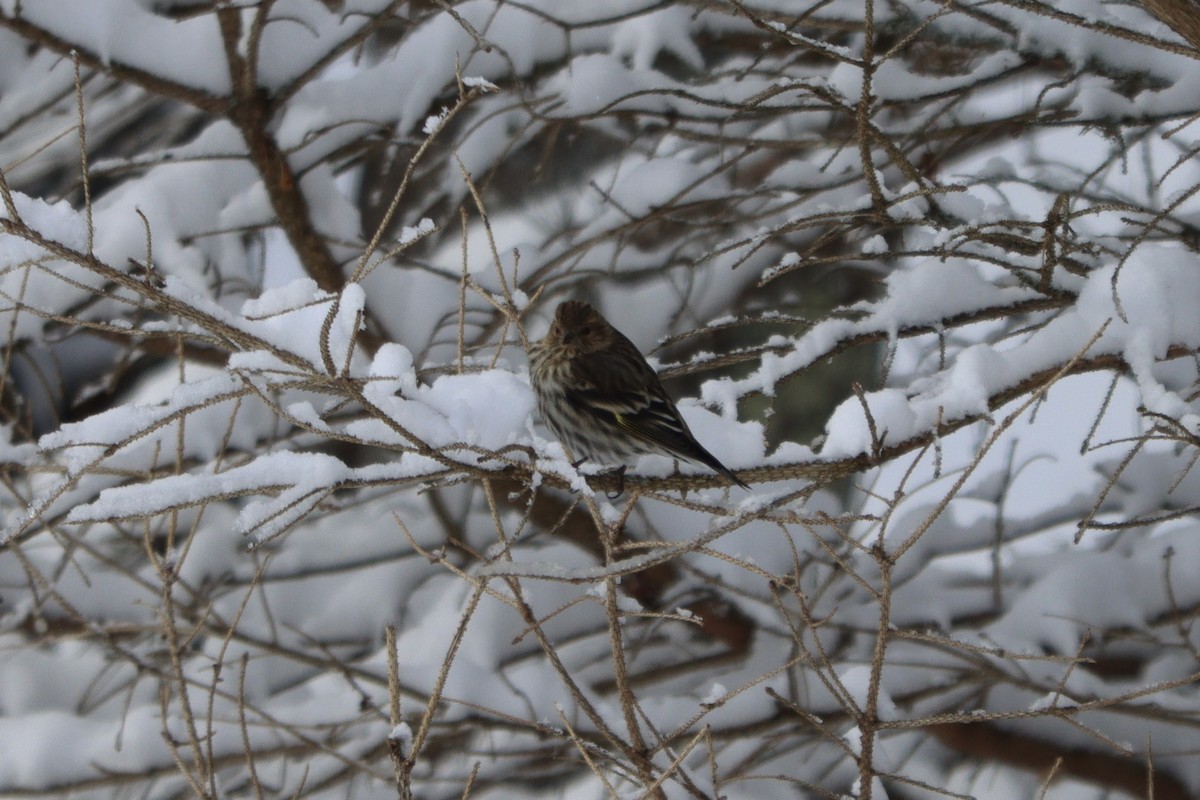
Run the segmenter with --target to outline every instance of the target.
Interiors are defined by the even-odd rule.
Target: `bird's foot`
[[[627,465],[623,465],[605,474],[605,477],[614,476],[617,482],[617,487],[615,491],[606,493],[606,498],[611,501],[616,499],[624,493],[625,489],[625,476]]]
[[[575,461],[571,462],[571,466],[574,470],[578,471],[581,466],[588,460],[587,456],[580,458]],[[572,494],[577,494],[579,490],[577,489],[571,489],[570,492]]]
[[[606,493],[607,500],[614,500],[624,494],[625,488],[624,479],[627,467],[627,465],[623,465],[619,467],[594,474],[595,477],[605,480],[615,478],[617,483],[617,487],[615,491]],[[577,470],[589,459],[585,456],[572,463],[572,467]]]

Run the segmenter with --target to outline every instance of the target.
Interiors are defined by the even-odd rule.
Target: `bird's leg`
[[[684,477],[680,470],[680,464],[679,459],[673,459],[673,472],[672,477],[678,478],[682,478]],[[686,499],[688,495],[688,491],[686,485],[681,490],[681,497]]]
[[[623,465],[618,468],[600,473],[596,477],[606,478],[615,477],[617,481],[617,487],[616,492],[606,493],[606,497],[611,501],[621,496],[624,492],[624,476],[628,465]],[[571,463],[572,467],[577,470],[589,459],[586,456]]]
[[[574,470],[578,471],[581,465],[585,463],[588,459],[588,457],[584,456],[575,461],[571,462],[571,465]],[[577,489],[570,490],[572,494],[578,493]]]
[[[617,483],[617,489],[613,492],[606,493],[607,499],[611,501],[621,496],[625,490],[625,474],[627,469],[627,465],[623,465],[607,474],[615,476]]]

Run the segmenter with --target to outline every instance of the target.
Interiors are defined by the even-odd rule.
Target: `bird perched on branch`
[[[630,456],[648,453],[662,454],[706,466],[746,489],[750,488],[697,441],[663,387],[661,381],[634,344],[587,303],[567,300],[558,306],[549,333],[530,348],[531,381],[543,421],[576,458],[623,465]]]

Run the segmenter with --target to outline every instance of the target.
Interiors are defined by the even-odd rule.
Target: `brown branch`
[[[0,25],[12,31],[21,37],[65,57],[77,52],[81,64],[102,73],[108,74],[118,81],[141,87],[151,93],[181,101],[215,116],[225,116],[229,108],[229,98],[218,95],[164,78],[158,74],[127,65],[117,61],[106,60],[75,42],[69,41],[19,16],[0,13]]]
[[[1145,797],[1146,778],[1149,765],[1145,760],[1107,754],[1069,749],[1054,741],[1009,731],[994,723],[959,722],[950,724],[926,726],[923,730],[947,747],[975,759],[992,761],[1036,773],[1049,772],[1060,758],[1059,773],[1135,797]],[[1192,800],[1193,795],[1180,780],[1158,768],[1155,772],[1154,800]]]
[[[1187,0],[1141,0],[1143,6],[1158,19],[1166,24],[1200,51],[1200,9],[1194,3]]]
[[[271,126],[274,110],[268,93],[257,84],[256,74],[257,65],[241,57],[239,50],[241,39],[241,7],[221,4],[216,11],[232,80],[232,92],[225,115],[240,131],[247,146],[250,160],[260,175],[269,200],[280,225],[305,268],[323,290],[337,293],[345,285],[345,279],[324,238],[315,227],[310,208],[295,174],[271,132]]]

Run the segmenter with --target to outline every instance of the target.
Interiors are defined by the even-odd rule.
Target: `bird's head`
[[[613,345],[615,330],[591,305],[581,301],[564,301],[558,307],[548,336],[576,355],[585,354],[605,349]]]

